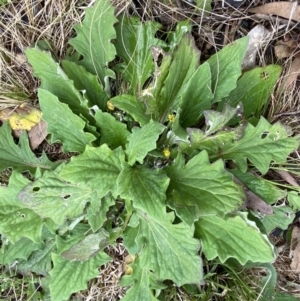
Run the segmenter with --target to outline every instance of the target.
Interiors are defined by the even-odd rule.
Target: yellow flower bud
[[[107,101],[107,108],[112,111],[115,109],[114,105],[109,101]]]
[[[169,148],[164,148],[163,152],[164,156],[168,158],[170,156],[170,152]]]
[[[169,122],[173,123],[175,119],[175,115],[173,114],[169,114],[168,117]]]

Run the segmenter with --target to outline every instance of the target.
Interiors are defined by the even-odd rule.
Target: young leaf
[[[127,130],[126,125],[115,119],[111,114],[102,112],[103,111],[96,111],[95,117],[96,123],[96,124],[100,129],[100,143],[102,144],[106,143],[111,149],[114,149],[120,146],[125,147],[127,140],[127,139],[130,134],[131,133]]]
[[[81,155],[71,158],[71,162],[64,167],[60,175],[61,178],[72,183],[76,183],[75,186],[79,183],[92,189],[97,190],[98,198],[104,197],[108,192],[112,192],[113,196],[117,197],[117,187],[116,182],[121,170],[122,165],[124,161],[124,154],[121,148],[111,151],[105,143],[100,147],[96,148],[87,146],[85,152]]]
[[[36,48],[28,48],[25,52],[29,62],[32,66],[34,71],[34,75],[41,80],[41,84],[40,88],[48,91],[58,97],[59,101],[69,105],[70,109],[78,116],[82,115],[89,120],[92,120],[85,102],[80,94],[76,89],[74,85],[73,81],[69,80],[64,72],[59,65],[59,64],[54,61],[49,53],[47,53]]]
[[[263,117],[261,117],[256,127],[248,123],[244,131],[244,135],[239,141],[228,141],[224,146],[220,154],[210,157],[212,158],[216,158],[220,156],[224,159],[232,159],[238,166],[242,172],[247,172],[247,158],[252,162],[259,171],[263,174],[267,173],[271,161],[283,162],[287,156],[299,146],[299,142],[297,137],[288,137],[292,134],[290,128],[287,127],[278,123],[272,125]]]
[[[124,15],[120,15],[119,22],[116,26],[117,40],[116,38],[115,45],[118,56],[122,58],[124,62],[116,66],[116,70],[121,73],[123,78],[131,85],[132,94],[140,94],[147,79],[151,76],[154,71],[154,63],[150,48],[153,46],[163,45],[163,42],[154,37],[156,32],[160,28],[160,24],[153,21],[148,21],[142,24],[138,17],[129,18]]]
[[[243,173],[237,168],[229,171],[233,174],[233,175],[239,179],[243,184],[268,204],[273,204],[282,199],[286,197],[287,193],[284,189],[280,189],[275,185],[268,181],[260,177],[254,175],[250,172]]]
[[[39,89],[38,93],[40,105],[43,112],[43,119],[47,121],[48,127],[48,132],[52,134],[51,139],[51,143],[59,141],[63,144],[63,151],[77,152],[82,153],[84,150],[86,145],[88,145],[97,138],[89,133],[85,133],[83,130],[85,123],[82,119],[73,113],[69,107],[65,104],[60,102],[56,96],[46,90]]]
[[[134,167],[126,166],[122,171],[119,176],[117,184],[118,186],[118,192],[121,197],[125,199],[129,199],[133,201],[133,207],[138,208],[144,210],[153,217],[157,216],[157,210],[161,210],[162,207],[165,207],[164,202],[166,198],[166,192],[169,183],[169,179],[166,175],[164,171],[159,169],[150,169],[145,166],[138,166]]]
[[[225,103],[227,103],[235,108],[240,102],[243,104],[244,113],[244,117],[247,119],[252,115],[259,117],[261,111],[266,104],[271,94],[280,75],[281,71],[281,67],[277,65],[270,65],[265,67],[259,68],[255,68],[251,70],[246,72],[238,79],[236,88],[232,90],[228,97],[224,98],[217,107],[221,109]]]
[[[144,103],[138,100],[136,96],[130,95],[120,95],[110,99],[111,103],[119,109],[124,111],[133,117],[135,121],[139,123],[142,127],[150,121],[150,116],[145,114],[146,110],[146,107]]]
[[[151,288],[151,283],[150,279],[152,274],[149,270],[142,268],[139,264],[139,259],[135,259],[137,260],[130,266],[133,270],[133,274],[129,276],[130,275],[124,275],[121,280],[120,285],[125,286],[132,286],[126,293],[126,294],[122,301],[160,301],[154,297]]]
[[[159,136],[165,128],[165,126],[157,122],[150,120],[151,121],[141,128],[135,127],[132,129],[132,133],[128,139],[128,143],[126,146],[126,150],[125,152],[128,157],[128,162],[131,166],[137,161],[142,164],[144,159],[148,153],[150,151],[156,148],[156,142]]]
[[[295,217],[295,214],[291,208],[287,206],[273,206],[272,209],[274,213],[273,215],[268,215],[264,216],[261,220],[267,232],[268,233],[278,227],[279,228],[285,231],[288,227],[293,221]]]
[[[230,120],[234,117],[240,108],[238,104],[237,108],[233,108],[226,104],[225,104],[222,112],[218,112],[213,110],[209,110],[205,111],[204,110],[205,122],[208,128],[206,129],[205,134],[208,135],[214,133],[219,130],[220,130],[225,127]]]
[[[180,121],[181,126],[185,128],[191,126],[196,125],[199,121],[202,115],[204,110],[211,108],[211,102],[213,95],[211,89],[211,77],[210,68],[208,62],[201,65],[190,79],[187,89],[182,93],[181,97],[182,99],[180,105],[181,110]]]
[[[38,168],[45,169],[49,169],[54,168],[55,164],[48,160],[44,152],[41,157],[37,158],[34,153],[30,149],[28,140],[27,133],[23,132],[19,139],[18,146],[14,141],[9,124],[6,121],[0,128],[0,172],[5,169],[10,167],[17,171],[21,172],[25,171],[34,172]]]
[[[212,80],[212,90],[214,94],[213,103],[221,101],[222,98],[227,97],[232,90],[236,87],[236,83],[242,72],[241,67],[242,62],[245,55],[248,43],[248,37],[244,37],[237,40],[228,45],[209,58],[207,61],[210,65]]]
[[[51,278],[50,285],[51,300],[54,301],[68,300],[71,294],[87,288],[87,281],[95,277],[99,274],[98,267],[108,262],[111,258],[103,252],[102,252],[84,262],[79,262],[69,261],[60,256],[56,254],[52,254],[52,258],[54,266],[50,273]]]
[[[74,81],[74,85],[78,91],[82,91],[83,95],[87,98],[89,107],[96,106],[101,110],[106,110],[106,104],[109,97],[108,97],[107,93],[103,90],[103,86],[99,82],[97,76],[89,72],[83,67],[73,62],[66,60],[62,60],[62,66],[67,75],[70,79]]]
[[[78,36],[70,40],[70,43],[78,52],[82,54],[84,58],[80,61],[78,63],[83,66],[86,70],[92,74],[97,75],[104,88],[105,86],[105,78],[108,76],[114,78],[114,74],[112,70],[108,69],[108,62],[112,61],[115,58],[116,52],[115,48],[111,42],[116,36],[114,25],[117,21],[114,15],[114,8],[109,0],[97,0],[93,7],[87,9],[84,20],[81,24],[76,25],[75,28]]]
[[[197,254],[200,246],[198,241],[193,238],[194,228],[183,223],[175,224],[171,224],[174,218],[172,213],[168,213],[161,211],[159,215],[154,218],[141,211],[137,211],[133,220],[137,218],[137,223],[129,224],[123,235],[124,243],[130,254],[139,253],[140,267],[154,272],[157,279],[162,280],[168,279],[173,281],[179,286],[189,283],[200,283],[203,279],[201,257]]]
[[[42,219],[34,212],[26,208],[18,199],[18,195],[22,188],[31,181],[28,180],[19,173],[13,172],[13,174],[11,175],[8,187],[0,187],[0,193],[1,197],[0,200],[0,233],[6,236],[11,242],[11,243],[15,243],[23,237],[26,237],[30,239],[34,242],[38,243],[40,242],[41,234],[43,223]]]
[[[92,202],[97,201],[98,197],[97,192],[84,183],[72,184],[62,180],[58,177],[57,173],[51,172],[53,173],[46,173],[40,178],[29,184],[19,193],[18,197],[28,209],[29,208],[35,212],[42,218],[50,218],[58,225],[62,225],[67,218],[71,219],[81,215],[87,202]]]
[[[208,158],[207,151],[203,151],[192,158],[186,165],[182,155],[178,155],[175,161],[174,165],[169,166],[166,170],[170,180],[170,184],[168,190],[168,205],[175,210],[178,216],[187,224],[191,225],[201,216],[211,214],[218,214],[224,216],[225,214],[237,209],[242,203],[244,195],[239,185],[234,183],[232,175],[225,171],[224,167],[224,163],[220,160],[210,165]]]
[[[268,240],[265,235],[261,234],[254,222],[246,221],[244,216],[229,217],[225,219],[215,215],[209,215],[207,216],[202,216],[195,224],[196,228],[195,232],[195,236],[201,239],[203,251],[208,260],[211,260],[217,257],[224,263],[229,258],[236,258],[243,266],[247,261],[258,262],[270,262],[274,260],[274,247]]]
[[[199,64],[200,52],[196,47],[194,41],[188,33],[182,39],[178,47],[174,52],[173,58],[169,70],[168,75],[164,82],[164,87],[161,92],[160,98],[157,103],[159,109],[160,117],[160,122],[165,122],[166,118],[168,114],[172,113],[172,110],[176,110],[179,108],[182,94],[187,88],[195,90],[195,87],[193,86],[188,87],[189,82],[196,71]]]

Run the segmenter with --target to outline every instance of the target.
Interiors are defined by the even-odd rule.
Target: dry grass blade
[[[84,14],[84,10],[93,0],[88,1],[73,0],[69,1],[61,0],[54,1],[48,0],[44,1],[38,0],[26,0],[22,1],[13,1],[9,4],[1,8],[0,29],[0,73],[1,77],[0,84],[0,95],[9,92],[23,93],[31,97],[39,83],[33,77],[31,68],[26,62],[24,54],[25,48],[33,45],[39,41],[44,40],[52,51],[60,58],[64,56],[67,48],[67,44],[69,40],[74,34],[73,28],[74,24],[80,22]]]

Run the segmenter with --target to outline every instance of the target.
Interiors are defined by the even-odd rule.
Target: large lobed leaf
[[[146,168],[146,166],[138,166],[134,167],[126,166],[119,175],[118,180],[118,192],[122,198],[129,199],[133,201],[133,207],[141,209],[145,211],[153,217],[157,216],[158,212],[161,208],[165,208],[166,191],[169,183],[169,179],[166,174],[163,170]]]
[[[240,216],[228,217],[225,219],[215,215],[202,216],[195,224],[196,228],[195,232],[195,236],[201,239],[203,251],[207,259],[211,260],[217,257],[224,263],[229,257],[236,258],[243,266],[247,261],[258,262],[272,262],[275,258],[274,247],[264,234],[260,233],[254,222],[247,220],[246,213],[240,213]]]
[[[263,175],[269,170],[270,161],[281,162],[287,159],[285,158],[299,146],[299,137],[288,137],[292,134],[289,127],[286,127],[279,123],[276,123],[272,125],[263,117],[261,117],[256,127],[248,123],[244,131],[243,137],[237,141],[228,141],[224,146],[218,155],[211,156],[211,158],[216,158],[220,156],[224,159],[231,159],[236,163],[242,172],[246,172],[248,167],[247,162],[248,158]]]
[[[98,197],[100,198],[104,197],[107,193],[112,192],[113,196],[117,197],[117,179],[121,171],[122,164],[124,163],[124,154],[121,148],[118,148],[112,151],[105,143],[100,147],[93,147],[87,146],[85,152],[79,156],[71,158],[71,162],[65,166],[60,174],[61,178],[75,185],[80,183],[97,191]]]
[[[201,257],[197,254],[200,246],[199,241],[193,238],[193,228],[183,223],[176,224],[172,224],[174,218],[172,213],[166,213],[164,207],[155,217],[152,217],[142,210],[138,210],[132,217],[129,225],[123,235],[124,243],[130,254],[139,254],[140,265],[144,270],[153,271],[158,280],[162,280],[169,279],[175,282],[179,286],[188,283],[200,283],[203,279]]]
[[[92,135],[93,134],[83,132],[83,128],[85,127],[85,122],[79,117],[73,113],[69,107],[65,104],[60,102],[56,96],[49,92],[40,88],[38,93],[40,106],[43,112],[43,119],[47,122],[48,128],[48,132],[52,134],[51,137],[51,143],[59,141],[62,143],[63,151],[76,152],[82,153],[84,150],[86,145],[88,145],[97,138]]]
[[[37,213],[42,218],[49,218],[59,225],[63,224],[67,218],[71,219],[79,216],[82,212],[87,202],[95,202],[99,198],[95,190],[92,189],[88,186],[81,183],[73,184],[64,181],[58,177],[57,173],[46,173],[40,178],[29,184],[19,193],[18,197],[26,207]]]
[[[111,42],[111,40],[116,38],[116,35],[114,25],[117,21],[114,15],[114,8],[109,0],[97,0],[93,7],[86,10],[85,18],[82,23],[74,26],[78,36],[70,40],[70,44],[81,54],[83,55],[83,59],[78,63],[81,65],[89,72],[97,76],[105,88],[105,79],[107,76],[114,77],[114,73],[108,67],[108,63],[114,59],[116,54],[115,48]]]
[[[131,166],[137,161],[142,164],[144,159],[148,153],[150,151],[156,148],[156,142],[159,136],[165,128],[165,126],[157,122],[150,120],[151,121],[141,128],[135,127],[132,130],[132,134],[128,138],[128,143],[126,146],[126,153],[128,157],[128,162]]]
[[[48,160],[44,152],[41,157],[37,158],[30,148],[27,133],[24,131],[19,139],[18,144],[15,144],[14,139],[12,135],[11,129],[8,122],[5,122],[0,128],[0,171],[1,171],[7,168],[12,168],[16,171],[21,171],[19,172],[27,171],[34,172],[38,168],[49,170],[55,166],[55,164]]]
[[[170,180],[170,184],[168,190],[168,205],[175,210],[178,216],[186,223],[191,225],[202,216],[210,214],[218,214],[222,216],[237,209],[242,203],[244,195],[240,187],[234,183],[232,175],[225,171],[224,167],[224,163],[220,160],[210,165],[208,158],[207,151],[203,151],[195,156],[186,164],[185,163],[182,155],[178,155],[174,164],[166,169]]]

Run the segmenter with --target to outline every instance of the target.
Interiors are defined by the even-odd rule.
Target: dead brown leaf
[[[238,178],[234,177],[234,180],[236,183],[241,185],[246,197],[245,203],[245,207],[246,207],[249,209],[260,212],[260,213],[268,215],[272,215],[274,213],[271,206],[269,205],[258,196],[250,190],[245,186],[243,184]]]
[[[47,123],[43,120],[42,120],[37,124],[28,132],[28,136],[31,149],[33,150],[37,148],[43,141],[46,138],[47,134]]]
[[[275,52],[275,56],[279,59],[281,59],[289,57],[292,55],[293,51],[291,48],[286,45],[280,44],[276,45],[275,44],[274,50]]]
[[[281,176],[281,178],[291,185],[297,187],[299,187],[300,186],[295,179],[295,178],[290,175],[291,174],[284,170],[276,170],[274,169],[275,172]]]
[[[299,228],[295,226],[292,231],[292,235],[290,249],[290,256],[292,260],[290,266],[294,273],[300,273],[300,230]]]
[[[297,79],[297,78],[300,73],[300,56],[295,56],[293,59],[293,60],[287,74],[286,75],[286,79],[284,83],[284,89],[292,89],[294,84]]]
[[[249,9],[248,11],[252,13],[271,14],[277,15],[284,18],[289,19],[300,22],[300,6],[296,3],[298,2],[291,2],[279,1],[281,2],[276,2],[268,3],[264,5]]]
[[[273,213],[272,207],[265,202],[250,190],[246,188],[244,188],[244,192],[246,196],[246,202],[245,204],[247,208],[252,210],[257,211],[263,214],[270,215],[274,214]]]

